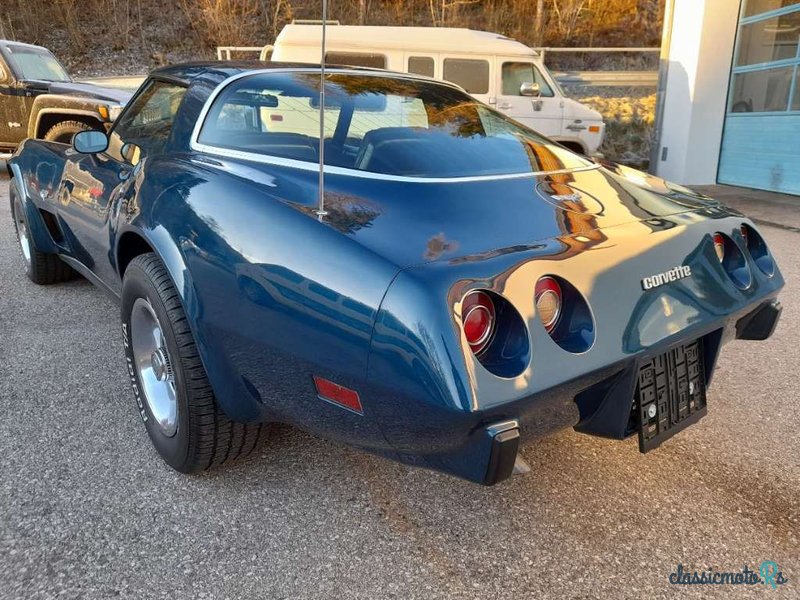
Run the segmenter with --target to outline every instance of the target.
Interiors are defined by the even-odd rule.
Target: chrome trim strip
[[[490,425],[486,429],[490,436],[493,437],[500,433],[511,430],[519,428],[519,422],[515,418],[510,420],[501,422]]]
[[[190,148],[195,151],[215,156],[251,161],[266,164],[316,172],[320,169],[318,163],[297,160],[219,147],[200,143],[198,139],[203,125],[212,105],[221,92],[229,85],[243,78],[262,74],[283,73],[318,73],[320,68],[278,68],[276,69],[257,69],[236,74],[224,80],[214,89],[205,103],[199,115],[190,139]],[[325,165],[325,173],[385,181],[428,183],[453,183],[528,178],[546,175],[577,172],[599,169],[600,165],[590,164],[584,167],[546,171],[535,171],[520,173],[454,177],[428,177],[393,175]],[[357,75],[387,77],[402,79],[408,78],[430,82],[428,77],[416,77],[410,74],[349,69],[338,69],[328,72]],[[436,80],[436,82],[460,90],[458,86]]]

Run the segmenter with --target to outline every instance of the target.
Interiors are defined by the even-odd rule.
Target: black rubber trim
[[[767,340],[774,332],[782,312],[782,306],[778,300],[772,300],[762,305],[750,313],[739,319],[736,325],[737,338],[745,340]]]
[[[508,479],[512,475],[518,451],[520,435],[518,429],[514,428],[497,433],[492,437],[491,451],[486,475],[484,481],[484,485],[491,486]]]

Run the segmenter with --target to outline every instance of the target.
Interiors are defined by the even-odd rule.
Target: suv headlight
[[[109,121],[113,122],[117,119],[124,108],[124,105],[113,105],[109,107]]]

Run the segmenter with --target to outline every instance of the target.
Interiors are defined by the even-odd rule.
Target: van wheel
[[[58,283],[70,280],[75,276],[75,272],[55,254],[41,252],[37,247],[35,240],[31,234],[26,214],[22,202],[12,181],[10,194],[11,210],[15,231],[20,251],[24,264],[27,277],[36,284],[42,285]]]
[[[74,136],[82,131],[97,129],[83,122],[69,120],[61,122],[50,128],[44,136],[44,140],[49,141],[67,144],[71,144]]]
[[[266,426],[261,423],[241,423],[230,420],[218,406],[176,290],[164,265],[154,253],[146,253],[135,258],[126,269],[123,281],[121,314],[127,367],[138,409],[152,443],[165,462],[178,472],[189,473],[197,472],[247,456],[257,447]]]

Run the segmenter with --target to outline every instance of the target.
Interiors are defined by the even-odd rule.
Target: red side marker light
[[[357,413],[363,415],[363,409],[357,392],[339,385],[333,382],[318,376],[314,376],[314,380],[318,396],[322,399]]]
[[[273,114],[271,115],[270,116],[270,120],[274,122],[282,122],[283,120],[283,115]]]

